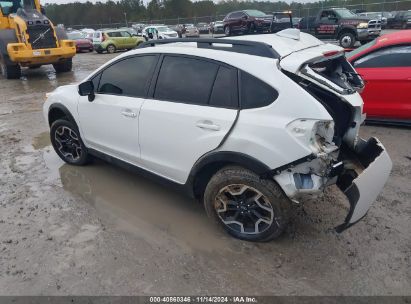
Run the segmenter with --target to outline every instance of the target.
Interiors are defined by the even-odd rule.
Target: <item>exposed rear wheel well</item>
[[[222,168],[229,165],[233,165],[233,163],[224,161],[217,161],[219,162],[215,162],[203,167],[194,177],[193,188],[194,197],[201,200],[204,193],[206,187],[209,181],[214,174]]]
[[[236,154],[230,154],[231,156],[227,158],[213,161],[205,164],[192,176],[192,187],[193,193],[195,198],[201,199],[206,187],[212,176],[224,167],[229,166],[235,166],[242,167],[249,170],[253,172],[262,178],[268,178],[267,172],[269,172],[269,168],[264,166],[263,164],[257,162],[251,158],[244,157],[236,158]]]

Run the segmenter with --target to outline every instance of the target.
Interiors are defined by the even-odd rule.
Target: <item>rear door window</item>
[[[216,76],[218,71],[219,65],[211,62],[193,58],[174,56],[165,56],[159,73],[154,94],[154,98],[160,100],[166,100],[184,103],[202,105],[207,105]]]
[[[121,37],[121,33],[119,32],[111,32],[107,33],[109,37],[115,38],[116,37]]]
[[[131,37],[131,34],[129,32],[125,31],[124,31],[122,32],[121,33],[122,37],[126,37],[127,38]]]
[[[121,95],[135,97],[145,97],[152,75],[157,58],[157,55],[145,55],[143,56],[137,56],[121,60],[113,64],[107,68],[101,73],[101,77],[98,84],[98,88],[97,92],[103,94]],[[93,78],[93,83],[98,81],[95,76],[96,81]]]
[[[273,88],[269,85],[255,77],[247,73],[242,71],[241,74],[241,99],[240,101],[242,109],[246,109],[262,107],[269,105],[276,100],[278,96],[278,92]]]

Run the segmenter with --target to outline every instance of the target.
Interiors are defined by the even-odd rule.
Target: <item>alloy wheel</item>
[[[107,48],[107,52],[110,53],[114,53],[115,51],[115,47],[111,45],[110,44]]]
[[[63,157],[72,162],[76,161],[81,158],[82,153],[82,149],[81,145],[80,140],[76,132],[70,128],[66,126],[59,126],[56,130],[54,135],[55,141],[57,144],[57,148]]]
[[[270,228],[274,220],[274,213],[273,208],[266,196],[256,189],[247,185],[241,184],[232,184],[222,188],[216,196],[214,208],[219,218],[225,226],[239,233],[246,234],[258,234],[263,232]]]
[[[341,40],[342,47],[346,47],[344,48],[350,47],[352,43],[352,39],[351,37],[347,35],[348,36],[344,36]]]

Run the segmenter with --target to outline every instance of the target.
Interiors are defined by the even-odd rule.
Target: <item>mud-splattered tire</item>
[[[68,72],[72,70],[72,60],[71,58],[66,60],[65,61],[53,64],[54,70],[55,68],[56,73],[59,73]]]
[[[274,181],[265,179],[260,179],[258,175],[251,171],[241,167],[233,166],[228,166],[217,172],[210,180],[205,190],[204,197],[204,205],[208,216],[223,227],[228,233],[237,238],[249,241],[268,241],[279,237],[285,229],[289,220],[289,213],[291,206],[291,202],[281,189]]]
[[[68,164],[81,166],[86,164],[89,160],[89,155],[86,147],[81,139],[80,134],[76,125],[70,121],[64,119],[60,119],[53,122],[51,126],[50,133],[50,139],[53,147],[56,152],[60,158]]]
[[[8,65],[2,62],[0,62],[0,65],[1,73],[5,79],[19,79],[21,76],[21,69],[19,65]]]

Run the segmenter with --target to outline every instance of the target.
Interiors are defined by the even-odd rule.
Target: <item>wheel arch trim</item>
[[[49,126],[51,126],[50,117],[51,112],[54,110],[58,110],[63,112],[69,119],[71,121],[76,124],[77,128],[79,127],[74,117],[71,113],[67,108],[67,107],[59,103],[54,103],[49,106],[47,117]]]
[[[185,185],[190,191],[195,198],[196,194],[196,187],[202,172],[207,168],[213,165],[217,165],[217,170],[224,166],[224,164],[237,165],[241,166],[254,172],[262,178],[268,178],[271,173],[271,169],[265,164],[251,156],[240,152],[228,151],[214,151],[208,153],[204,155],[195,163],[190,172],[189,176]],[[208,182],[212,175],[205,177],[209,179],[206,181],[202,181],[203,183]]]

